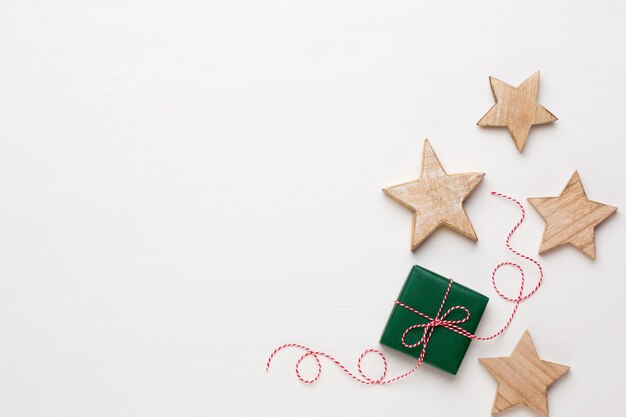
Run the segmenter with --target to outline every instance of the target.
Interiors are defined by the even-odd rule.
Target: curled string
[[[492,285],[496,293],[505,300],[515,304],[506,324],[490,336],[477,336],[458,326],[470,319],[470,311],[462,306],[455,306],[451,307],[441,314],[454,281],[450,280],[438,311],[435,317],[431,317],[395,299],[395,304],[412,312],[428,320],[425,324],[412,325],[405,330],[402,336],[402,345],[408,348],[422,347],[421,353],[415,366],[408,371],[390,379],[386,379],[388,371],[387,359],[383,353],[377,349],[366,349],[359,357],[357,361],[358,376],[349,370],[343,363],[328,353],[314,350],[304,345],[295,343],[288,343],[278,347],[270,354],[266,364],[266,372],[270,367],[273,359],[280,350],[292,347],[297,348],[306,352],[296,361],[295,372],[298,379],[305,384],[311,384],[317,381],[321,376],[322,368],[320,357],[326,358],[335,364],[345,373],[357,382],[367,385],[386,385],[402,379],[414,373],[422,364],[426,353],[426,349],[436,327],[443,327],[474,340],[490,340],[496,338],[508,328],[516,314],[520,303],[535,294],[543,281],[543,269],[538,261],[517,251],[510,246],[510,238],[525,220],[525,211],[523,206],[520,202],[513,198],[493,191],[492,194],[513,202],[521,209],[521,215],[519,220],[508,234],[505,242],[507,249],[517,256],[532,263],[538,268],[539,278],[536,285],[531,291],[524,295],[525,277],[524,270],[519,264],[508,261],[499,263],[492,271],[491,278]],[[502,293],[498,288],[495,278],[498,270],[505,265],[510,266],[518,270],[520,277],[520,285],[517,297],[513,298]],[[364,372],[361,365],[363,358],[371,353],[375,353],[381,358],[383,366],[383,373],[377,378],[372,378]],[[300,365],[307,357],[312,357],[316,361],[317,371],[314,377],[309,379],[303,377],[300,371]],[[411,344],[406,343],[406,337],[411,331],[422,328],[423,334],[418,342]],[[465,317],[457,320],[447,320],[447,315],[459,309],[465,313]]]

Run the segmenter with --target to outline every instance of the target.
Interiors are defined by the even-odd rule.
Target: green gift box
[[[401,303],[430,317],[435,318],[439,310],[447,289],[450,284],[450,280],[419,266],[415,265],[412,269],[397,299]],[[428,343],[423,361],[452,374],[456,374],[468,349],[471,339],[442,326],[435,327]],[[417,358],[422,354],[422,346],[407,348],[402,343],[402,336],[409,327],[420,324],[426,324],[431,321],[397,304],[394,306],[381,338],[380,343],[387,346]],[[441,314],[444,314],[450,307],[457,306],[465,307],[470,313],[469,320],[456,325],[471,333],[475,332],[489,299],[485,296],[453,281]],[[417,328],[406,334],[405,343],[409,345],[416,343],[421,339],[424,333],[422,328]],[[460,320],[466,317],[466,313],[461,308],[451,312],[445,319],[450,320]]]

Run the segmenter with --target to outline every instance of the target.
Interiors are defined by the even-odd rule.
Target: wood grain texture
[[[548,417],[548,411],[547,388],[569,370],[568,366],[542,360],[538,356],[536,349],[528,331],[526,330],[510,357],[483,358],[479,359],[482,364],[492,375],[498,383],[496,395],[492,409],[492,416],[517,405],[524,405],[543,417]]]
[[[480,127],[507,127],[519,152],[523,150],[532,126],[549,123],[556,121],[557,117],[536,102],[539,85],[539,70],[516,88],[494,77],[489,77],[492,92],[496,103],[477,123]]]
[[[578,172],[574,172],[561,194],[557,197],[548,197],[528,198],[528,200],[539,213],[545,221],[545,227],[539,250],[540,254],[563,245],[569,244],[580,250],[592,259],[596,259],[595,238],[595,227],[605,220],[616,211],[616,207],[589,200],[581,182]]]
[[[382,189],[386,194],[414,212],[411,243],[411,249],[415,250],[423,241],[442,225],[446,226],[473,240],[478,240],[472,225],[463,207],[463,203],[483,178],[484,173],[464,173],[448,175],[445,171],[427,139],[424,144],[420,179]]]

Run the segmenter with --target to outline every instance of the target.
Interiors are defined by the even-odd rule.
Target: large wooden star
[[[569,370],[568,366],[541,360],[538,355],[532,340],[528,331],[525,331],[510,357],[481,358],[479,360],[498,382],[496,395],[492,409],[492,416],[517,405],[524,405],[543,417],[548,417],[547,388]]]
[[[616,207],[589,200],[582,185],[578,172],[574,172],[567,185],[558,197],[529,198],[528,200],[535,208],[543,218],[545,222],[545,227],[539,251],[540,254],[566,244],[572,245],[580,250],[592,259],[596,258],[595,245],[595,227],[616,211]]]
[[[414,250],[440,226],[444,225],[473,240],[477,240],[476,234],[463,207],[463,202],[481,181],[484,175],[483,173],[465,173],[448,175],[435,154],[428,140],[425,139],[420,179],[382,189],[386,194],[410,209],[414,212],[411,249]]]
[[[507,127],[519,152],[523,151],[531,126],[555,122],[558,118],[542,106],[536,102],[539,85],[539,70],[516,88],[494,77],[489,78],[494,98],[497,103],[476,123],[482,127]]]

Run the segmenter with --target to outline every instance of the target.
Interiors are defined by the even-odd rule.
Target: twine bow
[[[449,283],[439,308],[435,317],[433,318],[395,299],[395,304],[412,312],[428,320],[428,322],[423,324],[416,324],[409,327],[402,333],[401,341],[403,346],[410,349],[422,345],[423,355],[436,327],[442,327],[451,330],[460,334],[467,333],[467,331],[457,325],[467,322],[470,317],[470,312],[466,307],[457,305],[450,308],[441,315],[450,290],[453,284],[453,280],[449,280]],[[423,329],[423,334],[418,342],[411,344],[406,344],[406,336],[415,329]],[[456,320],[446,320],[446,317],[456,310],[462,310],[466,314],[464,318]]]

